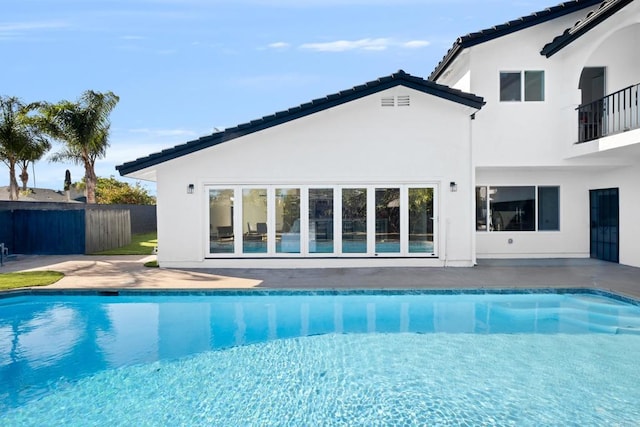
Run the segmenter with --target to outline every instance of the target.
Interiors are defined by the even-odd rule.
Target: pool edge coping
[[[139,289],[122,288],[96,289],[43,289],[34,287],[6,290],[0,291],[0,300],[17,297],[32,296],[98,296],[107,297],[132,296],[267,296],[334,295],[384,295],[390,296],[405,295],[459,295],[552,294],[586,294],[603,296],[634,305],[640,306],[640,299],[609,289],[585,287],[536,287],[528,288],[524,287],[510,288],[477,287],[461,288],[431,288],[427,289],[405,288],[320,288],[316,289],[300,288],[269,288],[259,289],[253,288],[247,289],[229,288],[209,289],[211,288],[175,289],[166,288],[160,289],[149,288]]]

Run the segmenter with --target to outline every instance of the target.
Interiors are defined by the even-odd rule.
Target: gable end
[[[463,49],[470,47],[534,26],[595,5],[601,3],[603,0],[574,0],[559,4],[517,19],[486,29],[459,37],[430,75],[428,80],[433,81],[438,79],[455,59]]]
[[[247,135],[289,122],[315,113],[401,85],[412,89],[473,108],[480,109],[484,104],[484,98],[413,76],[400,70],[393,74],[350,89],[326,96],[287,110],[279,112],[200,138],[124,164],[115,167],[122,176],[229,141]]]

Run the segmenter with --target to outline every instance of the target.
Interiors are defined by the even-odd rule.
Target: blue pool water
[[[122,292],[117,296],[83,295],[29,295],[0,298],[0,425],[123,425],[391,425],[635,425],[640,416],[640,308],[636,303],[589,292],[516,294],[491,293],[367,292],[222,292],[179,294]]]

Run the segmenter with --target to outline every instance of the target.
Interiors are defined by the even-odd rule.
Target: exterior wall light
[[[452,182],[454,181],[450,182],[450,191],[453,192],[457,192],[457,186],[456,182]]]
[[[187,194],[193,194],[194,192],[194,184],[188,184],[187,189]]]

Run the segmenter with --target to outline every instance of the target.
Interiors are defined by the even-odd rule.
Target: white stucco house
[[[164,267],[473,266],[479,258],[597,258],[640,267],[640,190],[640,111],[638,101],[640,74],[640,2],[573,0],[489,29],[460,37],[426,80],[403,71],[118,166],[121,175],[157,182],[159,262]]]

